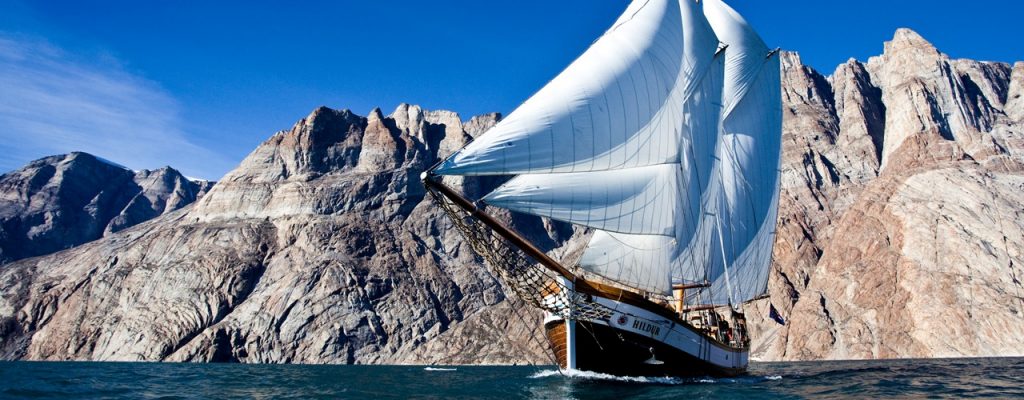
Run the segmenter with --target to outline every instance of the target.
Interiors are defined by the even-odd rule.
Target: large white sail
[[[651,291],[664,292],[673,274],[671,261],[678,247],[675,239],[668,236],[620,234],[598,231],[593,236],[579,262],[583,266],[590,272],[606,277],[612,277],[618,283],[625,286]]]
[[[670,261],[678,254],[678,246],[660,246],[640,252],[629,243],[655,241],[688,242],[693,234],[703,191],[708,187],[719,133],[724,58],[716,53],[720,43],[696,2],[685,0],[635,1],[614,28],[547,87],[514,111],[503,128],[501,124],[439,166],[437,173],[468,175],[517,173],[521,174],[483,198],[487,204],[600,229],[583,258],[580,266],[608,278],[650,292],[671,293]],[[672,59],[659,58],[657,64],[675,65],[676,71],[658,70],[672,74],[658,81],[667,95],[652,113],[635,113],[653,103],[638,107],[608,99],[632,91],[647,80],[616,72],[634,70],[648,61],[644,56],[633,58],[631,68],[616,70],[615,63],[591,56],[591,52],[623,58],[624,50],[605,47],[628,45],[619,39],[607,40],[630,33],[634,36],[632,47],[643,43],[646,48],[640,54],[671,55]],[[635,37],[640,30],[624,31],[632,24],[652,28],[654,19],[665,28],[662,32]],[[566,95],[566,82],[574,83],[576,93],[603,93],[581,100],[580,96]],[[591,61],[597,62],[590,76],[579,76],[579,64]],[[635,129],[619,120],[637,121]],[[593,119],[595,110],[605,115]]]
[[[719,38],[727,45],[723,117],[721,142],[718,148],[720,163],[720,193],[716,202],[709,207],[715,223],[710,242],[717,250],[708,251],[707,276],[713,283],[705,302],[715,304],[738,303],[752,299],[764,293],[771,261],[777,215],[782,122],[780,68],[778,55],[771,51],[747,22],[736,12],[720,0],[704,0],[704,12]]]

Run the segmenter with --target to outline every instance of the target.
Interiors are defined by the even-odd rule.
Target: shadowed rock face
[[[44,158],[32,162],[23,168],[0,176],[0,264],[24,258],[48,254],[94,240],[188,205],[200,197],[213,184],[204,181],[196,182],[187,179],[174,169],[166,167],[153,171],[146,170],[135,172],[112,164],[85,153],[72,153]]]
[[[420,172],[495,124],[498,115],[481,116],[464,123],[453,113],[403,105],[387,116],[375,109],[366,117],[323,107],[262,144],[197,203],[67,251],[10,264],[0,269],[0,351],[4,358],[343,363],[477,363],[550,362],[536,335],[540,315],[507,298],[499,283],[426,196],[418,180]],[[1020,125],[1024,116],[1024,66],[950,59],[915,33],[901,29],[880,56],[863,63],[851,59],[827,77],[802,64],[795,52],[782,55],[784,123],[780,220],[768,298],[748,307],[755,357],[768,360],[1021,354],[1024,343],[1024,306],[1020,249],[1024,247],[1024,169]],[[543,220],[500,212],[496,213],[556,256],[564,255],[586,241],[586,233]],[[451,178],[449,182],[476,197],[501,181]],[[767,319],[769,302],[788,320],[785,327]]]

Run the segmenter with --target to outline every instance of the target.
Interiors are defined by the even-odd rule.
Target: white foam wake
[[[770,381],[781,380],[782,376],[776,375],[760,377],[758,376],[751,376],[735,378],[722,378],[702,377],[694,378],[660,377],[620,376],[596,372],[576,370],[542,370],[528,377],[531,379],[538,379],[552,377],[563,376],[571,379],[595,381],[603,381],[637,383],[650,384],[673,385],[689,384],[700,383],[704,384],[727,383],[754,383],[760,381]]]
[[[443,372],[457,371],[457,368],[450,368],[430,367],[425,367],[424,370],[427,371],[445,371]]]
[[[555,376],[564,376],[572,379],[602,381],[611,381],[635,383],[661,384],[674,385],[686,383],[686,381],[679,378],[669,377],[649,377],[627,376],[619,376],[602,373],[571,369],[569,370],[542,370],[528,377],[534,379],[545,378]]]

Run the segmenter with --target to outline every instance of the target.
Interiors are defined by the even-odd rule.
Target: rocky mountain
[[[213,185],[209,182],[189,180],[170,167],[136,172],[85,153],[72,153],[35,160],[23,168],[0,176],[0,264],[24,258],[48,254],[94,240],[188,205],[200,197]]]
[[[802,64],[797,54],[786,54],[783,67],[784,151],[779,233],[775,250],[776,268],[770,282],[771,302],[789,317],[785,328],[770,321],[760,323],[756,357],[773,360],[1024,355],[1024,292],[1021,248],[1024,243],[1024,150],[1021,94],[1024,89],[1024,65],[951,59],[913,31],[902,29],[885,45],[883,54],[864,63],[851,59],[827,77]],[[767,315],[765,301],[757,314]]]
[[[402,105],[388,116],[375,109],[366,117],[323,107],[262,144],[197,203],[66,251],[11,263],[0,269],[0,349],[3,358],[342,363],[505,363],[550,362],[536,331],[539,316],[512,300],[426,196],[417,178],[424,169],[495,124],[499,116],[485,115],[463,123],[457,114]],[[786,53],[783,60],[784,139],[780,220],[769,298],[756,303],[748,313],[755,336],[754,356],[770,360],[1022,354],[1024,343],[1024,289],[1021,285],[1024,190],[1021,125],[1024,114],[1024,62],[1016,65],[951,59],[912,31],[900,30],[881,55],[863,63],[852,59],[827,77],[802,64],[797,53]],[[498,215],[558,256],[583,241],[585,234],[560,224],[503,213]],[[481,193],[498,182],[468,178],[450,181],[470,193]],[[771,303],[789,320],[785,327],[765,318]]]
[[[538,345],[526,339],[538,322],[535,315],[510,304],[499,285],[426,197],[418,175],[436,161],[438,152],[457,149],[498,121],[498,115],[485,115],[464,123],[454,113],[426,111],[405,104],[386,117],[376,109],[367,117],[323,107],[264,142],[196,204],[65,252],[10,264],[0,274],[1,350],[5,358],[342,363],[429,362],[523,362],[544,357]],[[461,346],[458,352],[426,352],[431,342]],[[491,341],[469,341],[459,333],[490,335]],[[556,243],[543,229],[535,229],[541,242]],[[467,188],[482,182],[460,182]],[[522,324],[513,315],[532,321]]]

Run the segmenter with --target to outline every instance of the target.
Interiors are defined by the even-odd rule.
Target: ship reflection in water
[[[0,399],[60,398],[76,399],[89,398],[133,399],[142,398],[212,398],[227,399],[278,398],[490,398],[497,399],[680,398],[753,399],[766,398],[870,398],[971,397],[1024,398],[1024,359],[1013,359],[961,359],[774,363],[752,363],[747,375],[731,378],[684,378],[624,377],[576,371],[562,372],[549,366],[493,367],[461,366],[457,367],[387,366],[244,365],[232,364],[98,363],[42,362],[0,362]]]

